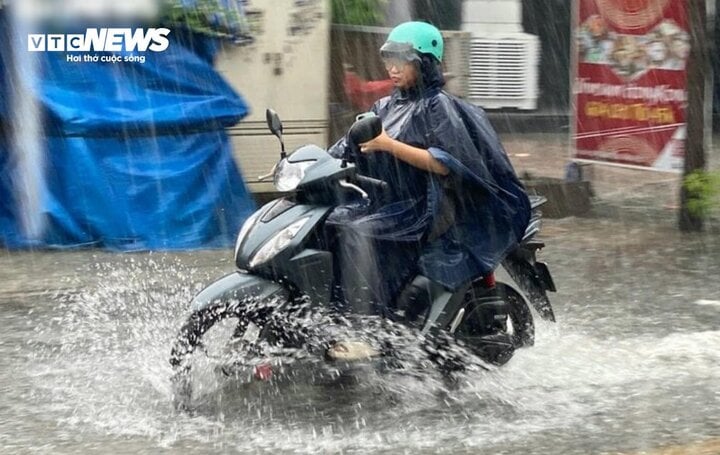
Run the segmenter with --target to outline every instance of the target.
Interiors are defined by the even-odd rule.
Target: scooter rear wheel
[[[534,342],[534,325],[531,311],[524,297],[509,285],[502,283],[497,283],[496,287],[491,291],[477,284],[472,287],[466,295],[465,313],[461,322],[454,333],[456,338],[464,342],[473,352],[484,360],[497,365],[501,365],[509,361],[516,349],[525,346],[531,346]]]

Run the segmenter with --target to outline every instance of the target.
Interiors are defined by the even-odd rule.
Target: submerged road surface
[[[431,374],[420,373],[390,378],[371,374],[360,383],[341,387],[300,384],[258,384],[242,389],[225,384],[204,392],[200,406],[190,415],[172,409],[168,348],[187,312],[187,302],[201,287],[233,268],[229,251],[119,255],[94,251],[75,252],[0,253],[0,453],[388,453],[600,454],[633,453],[720,453],[720,241],[717,235],[682,237],[669,222],[586,219],[548,221],[543,232],[548,246],[541,254],[552,270],[560,292],[552,296],[558,324],[538,323],[536,347],[518,352],[509,364],[498,370],[466,373],[459,384],[451,388]]]

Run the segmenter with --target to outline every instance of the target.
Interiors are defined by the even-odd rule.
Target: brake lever
[[[351,183],[346,180],[341,180],[340,179],[339,184],[342,188],[350,189],[355,191],[359,193],[363,199],[368,200],[369,200],[369,195],[363,189],[356,185]]]

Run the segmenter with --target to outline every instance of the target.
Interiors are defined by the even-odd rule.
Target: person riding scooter
[[[529,199],[495,133],[482,110],[444,92],[442,72],[443,42],[440,32],[428,23],[410,22],[394,28],[380,52],[395,87],[393,94],[380,100],[328,151],[311,144],[285,154],[280,117],[270,109],[266,112],[269,130],[280,140],[280,159],[272,173],[276,188],[285,194],[262,207],[240,227],[234,255],[236,270],[208,285],[191,300],[190,311],[170,351],[177,397],[192,395],[187,387],[193,356],[209,331],[221,320],[238,319],[228,347],[237,354],[222,373],[260,367],[260,377],[268,377],[267,362],[257,365],[257,358],[272,359],[274,348],[322,355],[330,361],[391,361],[397,358],[392,340],[374,338],[365,328],[379,328],[366,314],[376,314],[415,328],[430,360],[446,373],[463,364],[443,350],[455,339],[483,361],[498,365],[506,363],[517,349],[534,344],[534,328],[531,304],[543,319],[554,321],[554,314],[546,292],[556,289],[547,265],[537,260],[536,252],[545,245],[534,237],[540,231],[542,198]],[[501,264],[518,286],[494,280],[494,270]],[[331,330],[306,315],[315,314],[341,330]],[[309,327],[297,323],[311,319]],[[338,309],[350,317],[338,317]]]
[[[371,194],[372,205],[340,210],[331,214],[327,222],[339,235],[339,257],[345,301],[353,307],[411,321],[427,309],[427,305],[415,299],[418,277],[452,291],[475,279],[491,275],[505,255],[517,246],[527,228],[531,213],[529,199],[492,127],[481,109],[443,91],[444,82],[441,66],[443,55],[443,39],[439,30],[430,24],[421,22],[407,22],[394,27],[379,52],[395,88],[393,94],[374,103],[370,115],[380,116],[384,130],[378,137],[361,145],[352,158],[360,174],[387,182],[387,186],[373,190]],[[348,140],[344,137],[328,151],[331,155],[342,158],[347,151]]]

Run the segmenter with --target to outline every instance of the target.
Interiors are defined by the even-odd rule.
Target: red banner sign
[[[575,17],[575,70],[573,87],[575,104],[575,143],[574,158],[674,171],[682,170],[684,153],[686,104],[686,66],[689,49],[687,0],[578,0]]]

